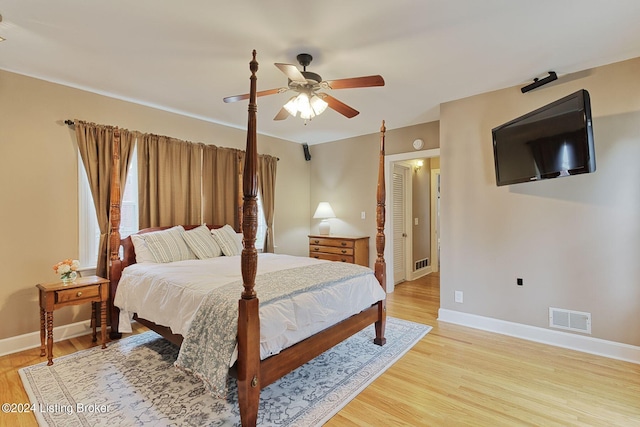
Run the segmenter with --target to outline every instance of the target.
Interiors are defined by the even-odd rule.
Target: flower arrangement
[[[59,275],[61,280],[64,282],[69,282],[74,280],[77,276],[76,271],[79,269],[80,265],[78,260],[66,259],[54,265],[53,268],[54,272]]]

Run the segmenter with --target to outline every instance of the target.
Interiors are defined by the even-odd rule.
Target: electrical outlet
[[[414,224],[415,226],[419,225],[419,221],[418,218],[414,218]]]
[[[366,215],[365,211],[362,211],[361,214],[361,219],[364,219],[362,220],[366,219]]]
[[[463,291],[455,291],[455,302],[458,303],[463,303]]]
[[[523,279],[521,278],[517,278],[517,282],[516,282],[518,286],[523,286]]]

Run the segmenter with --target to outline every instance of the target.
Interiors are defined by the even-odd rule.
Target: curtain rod
[[[67,119],[63,121],[65,122],[64,123],[69,126],[74,126],[75,124],[75,120]],[[279,157],[276,157],[277,161],[281,160],[279,158]]]

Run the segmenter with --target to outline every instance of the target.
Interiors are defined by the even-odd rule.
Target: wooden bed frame
[[[239,299],[238,336],[238,359],[236,365],[241,422],[243,426],[256,426],[260,390],[278,379],[371,324],[375,323],[376,337],[373,342],[378,345],[385,345],[386,300],[380,301],[369,308],[292,346],[273,356],[260,361],[260,340],[259,301],[254,288],[258,257],[255,245],[257,226],[257,171],[256,86],[258,65],[255,50],[250,65],[250,86],[245,164],[243,174],[243,204],[242,227],[244,246],[241,256],[241,270],[243,281],[243,290]],[[119,319],[119,310],[113,302],[123,268],[136,262],[130,237],[121,241],[119,232],[120,220],[120,182],[119,133],[116,129],[114,141],[110,217],[110,291],[111,339],[117,339],[122,335],[118,333]],[[383,254],[385,243],[384,229],[385,217],[384,151],[385,137],[385,125],[383,120],[381,127],[376,216],[377,220],[375,276],[386,293],[386,265]],[[173,333],[169,328],[138,318],[139,322],[177,344],[182,343],[182,337]],[[167,228],[166,226],[142,230],[146,232]],[[124,251],[122,260],[119,254],[121,245]],[[195,226],[184,226],[188,229]]]

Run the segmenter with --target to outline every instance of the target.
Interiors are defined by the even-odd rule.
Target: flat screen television
[[[496,182],[500,186],[593,172],[596,168],[589,92],[581,90],[492,129]]]

